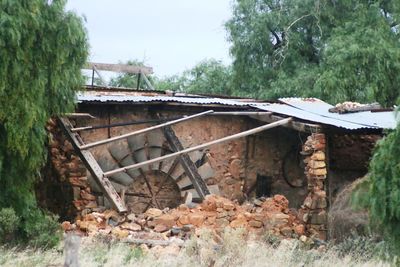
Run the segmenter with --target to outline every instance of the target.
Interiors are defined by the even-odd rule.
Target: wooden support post
[[[60,117],[59,120],[62,127],[65,133],[75,150],[78,155],[102,190],[104,194],[115,208],[116,208],[118,212],[126,212],[127,210],[124,203],[107,177],[105,177],[103,172],[101,168],[95,159],[90,151],[84,151],[80,150],[79,146],[81,142],[78,134],[70,132],[72,125],[68,118],[64,118]]]
[[[145,74],[142,74],[142,77],[146,84],[151,90],[155,90],[155,89],[148,79]]]
[[[80,149],[83,150],[97,146],[108,143],[118,140],[123,139],[130,136],[133,136],[141,134],[148,132],[171,125],[191,119],[206,115],[213,112],[213,109],[208,111],[196,114],[182,118],[157,125],[147,128],[136,131],[118,136],[95,142],[80,146]]]
[[[104,173],[105,176],[109,176],[120,172],[124,172],[130,169],[137,169],[144,166],[154,163],[160,162],[178,156],[189,153],[194,151],[203,149],[215,144],[219,144],[220,143],[229,141],[250,135],[269,129],[285,125],[291,122],[292,118],[291,117],[285,119],[258,127],[236,134],[232,135],[219,139],[203,144],[190,148],[185,149],[178,152],[173,153],[169,154],[156,158],[124,167],[120,168]]]
[[[202,178],[198,172],[197,168],[193,162],[187,154],[183,154],[180,158],[180,162],[186,174],[189,178],[198,194],[200,199],[203,200],[207,194],[211,194],[205,182]],[[166,138],[172,149],[176,152],[181,151],[184,149],[181,143],[170,126],[164,127],[164,134]]]

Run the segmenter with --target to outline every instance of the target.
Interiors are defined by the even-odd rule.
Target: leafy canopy
[[[233,16],[226,24],[232,44],[231,53],[234,58],[233,71],[235,87],[242,92],[256,97],[273,98],[287,96],[319,97],[330,102],[355,101],[366,102],[377,101],[386,106],[392,106],[400,94],[399,82],[400,60],[399,24],[400,20],[400,2],[393,0],[373,0],[369,1],[355,0],[334,1],[330,0],[236,0],[233,9]]]
[[[45,124],[51,116],[71,111],[74,105],[75,91],[83,84],[83,80],[80,69],[86,61],[88,50],[86,34],[82,24],[82,20],[73,13],[65,11],[65,0],[22,0],[18,1],[8,0],[1,0],[0,5],[0,207],[13,207],[24,223],[29,220],[25,214],[31,214],[36,208],[33,187],[35,181],[39,175],[39,171],[45,160],[45,143],[47,135],[45,131]]]
[[[400,193],[400,124],[396,129],[379,142],[375,150],[370,166],[369,180],[370,188],[368,194],[368,205],[371,218],[375,225],[380,226],[383,230],[398,246],[400,249]]]

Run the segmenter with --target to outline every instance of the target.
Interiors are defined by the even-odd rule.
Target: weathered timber
[[[293,120],[291,122],[282,126],[289,128],[302,132],[311,133],[318,133],[323,131],[321,125],[308,123],[301,122]],[[263,114],[261,115],[248,115],[252,118],[265,122],[270,122],[268,123],[279,121],[285,118],[277,115],[267,114]]]
[[[131,125],[148,124],[152,123],[150,124],[165,122],[182,118],[184,118],[184,116],[176,116],[178,117],[173,117],[162,119],[142,120],[124,122],[111,124],[104,125],[88,126],[72,128],[70,132],[78,132],[90,130],[119,127]]]
[[[60,123],[67,137],[71,143],[74,149],[101,189],[104,194],[108,199],[112,205],[116,208],[118,212],[126,212],[127,210],[123,200],[122,200],[109,180],[104,174],[101,168],[95,159],[90,151],[81,150],[79,147],[80,143],[82,143],[78,134],[70,132],[72,125],[68,118],[63,117],[59,117]]]
[[[204,197],[210,193],[205,182],[199,174],[196,166],[187,154],[183,154],[180,158],[180,162],[187,176],[188,176],[199,195],[200,199],[204,199]],[[181,151],[184,149],[181,143],[173,130],[170,126],[166,126],[163,130],[164,130],[164,134],[168,142],[172,149],[176,152]]]
[[[71,118],[88,118],[92,119],[97,118],[88,113],[67,113],[63,115],[66,117]]]
[[[153,73],[153,69],[151,67],[139,66],[135,66],[123,64],[112,64],[100,63],[88,62],[84,68],[85,69],[91,69],[91,70],[95,68],[98,70],[109,71],[126,73],[137,74],[141,73],[144,74],[148,75]]]
[[[270,115],[273,113],[271,112],[266,112],[248,111],[230,111],[226,112],[215,112],[208,115],[217,115],[236,116],[255,116]]]
[[[191,119],[206,115],[213,112],[213,110],[209,110],[204,112],[192,115],[175,120],[171,121],[143,129],[129,133],[99,141],[87,144],[80,146],[80,149],[83,150],[108,143],[118,140],[126,138],[132,136],[134,136],[148,132],[171,125]]]
[[[184,116],[178,116],[174,117],[157,119],[145,120],[130,121],[118,123],[104,125],[88,126],[73,128],[70,130],[73,132],[77,132],[91,130],[106,128],[120,127],[124,126],[133,125],[143,124],[154,123],[158,123],[165,122],[182,118],[184,118]],[[251,112],[235,111],[229,112],[214,112],[206,115],[226,116],[224,115],[231,116],[248,116],[252,115],[256,116],[269,115],[273,113],[269,112]]]
[[[140,167],[159,162],[185,154],[198,150],[206,148],[212,145],[221,143],[229,141],[250,135],[255,134],[262,131],[280,126],[284,126],[292,121],[291,117],[284,119],[268,124],[258,127],[242,132],[209,142],[193,147],[169,154],[153,159],[127,166],[104,173],[105,177],[106,176],[112,175],[119,172],[126,172],[127,170],[140,168]]]

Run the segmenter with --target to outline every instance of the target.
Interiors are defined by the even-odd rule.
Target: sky
[[[215,58],[227,64],[231,62],[229,51],[230,44],[227,40],[227,34],[223,25],[231,17],[231,0],[100,0],[68,0],[67,9],[75,11],[79,15],[85,16],[86,20],[85,25],[88,31],[90,47],[90,61],[102,63],[118,63],[133,59],[144,60],[147,66],[153,67],[155,75],[162,77],[180,73],[205,59]]]

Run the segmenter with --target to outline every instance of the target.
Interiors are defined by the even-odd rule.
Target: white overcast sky
[[[146,64],[153,67],[156,76],[162,76],[176,74],[194,66],[198,62],[206,58],[213,58],[221,60],[225,63],[230,63],[229,48],[226,32],[223,25],[231,16],[231,0],[100,0],[68,0],[67,9],[76,11],[77,15],[84,15],[86,19],[86,27],[88,31],[91,49],[90,56],[90,61],[105,63],[116,63],[133,59],[145,60]]]

